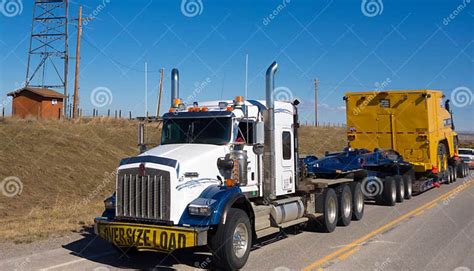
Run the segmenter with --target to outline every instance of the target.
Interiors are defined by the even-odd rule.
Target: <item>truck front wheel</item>
[[[209,244],[214,260],[215,266],[221,269],[228,270],[234,270],[241,269],[247,262],[252,244],[252,234],[250,220],[246,213],[240,209],[231,208],[227,214],[227,220],[225,224],[220,224],[217,228],[216,232],[209,235]]]

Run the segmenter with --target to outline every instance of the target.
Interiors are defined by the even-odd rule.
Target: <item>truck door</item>
[[[294,149],[294,137],[292,129],[283,129],[281,135],[281,147],[282,145],[281,154],[281,159],[279,159],[281,162],[281,173],[279,177],[277,173],[277,180],[280,179],[281,190],[282,194],[294,192],[295,183],[294,176],[295,175],[294,170],[294,153],[293,155]],[[276,156],[278,159],[278,154]]]
[[[257,166],[257,155],[253,151],[254,138],[255,126],[255,122],[251,121],[247,122],[243,121],[239,123],[239,135],[237,136],[238,140],[242,140],[242,142],[245,142],[244,149],[247,154],[247,159],[248,165],[247,169],[248,173],[247,179],[248,181],[247,186],[254,186],[258,185]]]
[[[393,149],[392,134],[392,126],[391,115],[387,114],[379,114],[377,117],[377,144],[379,148],[386,149]]]

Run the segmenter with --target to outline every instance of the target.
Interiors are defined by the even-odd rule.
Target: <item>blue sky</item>
[[[104,113],[109,109],[131,110],[136,115],[144,115],[144,63],[148,62],[148,111],[156,111],[158,71],[162,66],[165,70],[164,113],[169,103],[170,70],[174,67],[179,68],[181,77],[181,95],[184,99],[196,92],[196,86],[206,82],[204,87],[197,92],[196,100],[232,99],[236,95],[244,93],[245,55],[249,54],[248,97],[261,100],[264,96],[264,73],[267,66],[275,59],[280,65],[275,85],[281,87],[282,95],[302,99],[301,120],[310,122],[314,121],[313,108],[314,101],[313,80],[319,78],[320,122],[345,122],[343,96],[345,91],[363,91],[376,89],[379,84],[386,85],[385,89],[441,89],[449,97],[458,88],[457,105],[453,107],[456,115],[455,120],[460,130],[474,130],[474,3],[468,0],[437,0],[427,1],[373,0],[332,1],[286,0],[273,1],[227,0],[150,1],[146,0],[70,1],[70,18],[76,17],[78,4],[84,5],[84,15],[95,18],[85,26],[82,46],[80,88],[80,107],[90,113],[94,107],[91,95],[94,89],[109,88],[112,99],[98,111]],[[29,35],[31,30],[32,1],[16,0],[22,3],[22,13],[12,17],[0,15],[0,99],[9,113],[11,106],[6,98],[6,93],[18,87],[25,79]],[[76,29],[71,21],[70,32],[70,56],[74,58]],[[188,2],[197,3],[198,13],[193,15],[180,7]],[[72,92],[74,60],[70,60],[70,92]],[[371,12],[367,5],[377,8]]]

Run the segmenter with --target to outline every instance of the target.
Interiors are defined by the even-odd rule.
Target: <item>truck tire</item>
[[[400,203],[404,201],[405,197],[405,184],[403,178],[399,175],[394,176],[394,177],[396,184],[396,202],[398,202]]]
[[[456,182],[458,177],[457,170],[456,166],[452,166],[453,178],[453,182]]]
[[[341,186],[341,191],[339,195],[338,196],[339,214],[338,223],[336,223],[340,226],[347,226],[350,224],[352,217],[352,206],[353,202],[351,188],[350,190],[349,186],[345,184]]]
[[[397,194],[397,188],[395,179],[391,176],[389,176],[385,178],[382,196],[383,203],[388,206],[393,206],[396,204]]]
[[[414,177],[413,172],[409,172],[405,174],[404,173],[403,178],[405,189],[405,199],[407,199],[407,200],[412,198],[413,182]]]
[[[354,182],[350,184],[350,186],[352,194],[353,202],[352,207],[353,205],[352,216],[352,220],[358,221],[362,219],[365,207],[364,196],[362,192],[362,188],[360,182]]]
[[[455,175],[454,168],[455,167],[449,166],[450,182],[450,183],[454,183],[455,179]]]
[[[229,270],[237,270],[243,267],[247,262],[252,244],[252,232],[249,218],[245,212],[241,209],[231,208],[227,214],[227,219],[225,224],[219,224],[216,231],[209,236],[209,245],[211,252],[213,255],[213,263],[218,269]]]
[[[470,173],[470,169],[468,165],[466,164],[464,164],[465,172],[465,173],[464,177],[468,177],[468,176]]]
[[[456,169],[457,173],[457,177],[459,178],[463,178],[464,172],[463,173],[464,169],[464,165],[465,164],[461,163],[457,165]]]
[[[328,188],[323,194],[323,215],[319,219],[319,229],[324,232],[328,232],[329,233],[334,231],[337,225],[338,211],[339,211],[338,206],[338,201],[337,196],[335,192],[332,188]]]
[[[444,179],[446,184],[448,184],[452,183],[452,177],[451,168],[449,167],[445,170],[444,175]]]

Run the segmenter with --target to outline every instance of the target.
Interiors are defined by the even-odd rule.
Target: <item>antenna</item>
[[[246,54],[245,71],[245,100],[247,100],[248,92],[248,54]]]
[[[148,88],[148,66],[146,61],[145,63],[145,75],[144,73],[145,79],[145,102],[144,100],[145,106],[145,113],[146,119],[148,116],[147,104]]]

